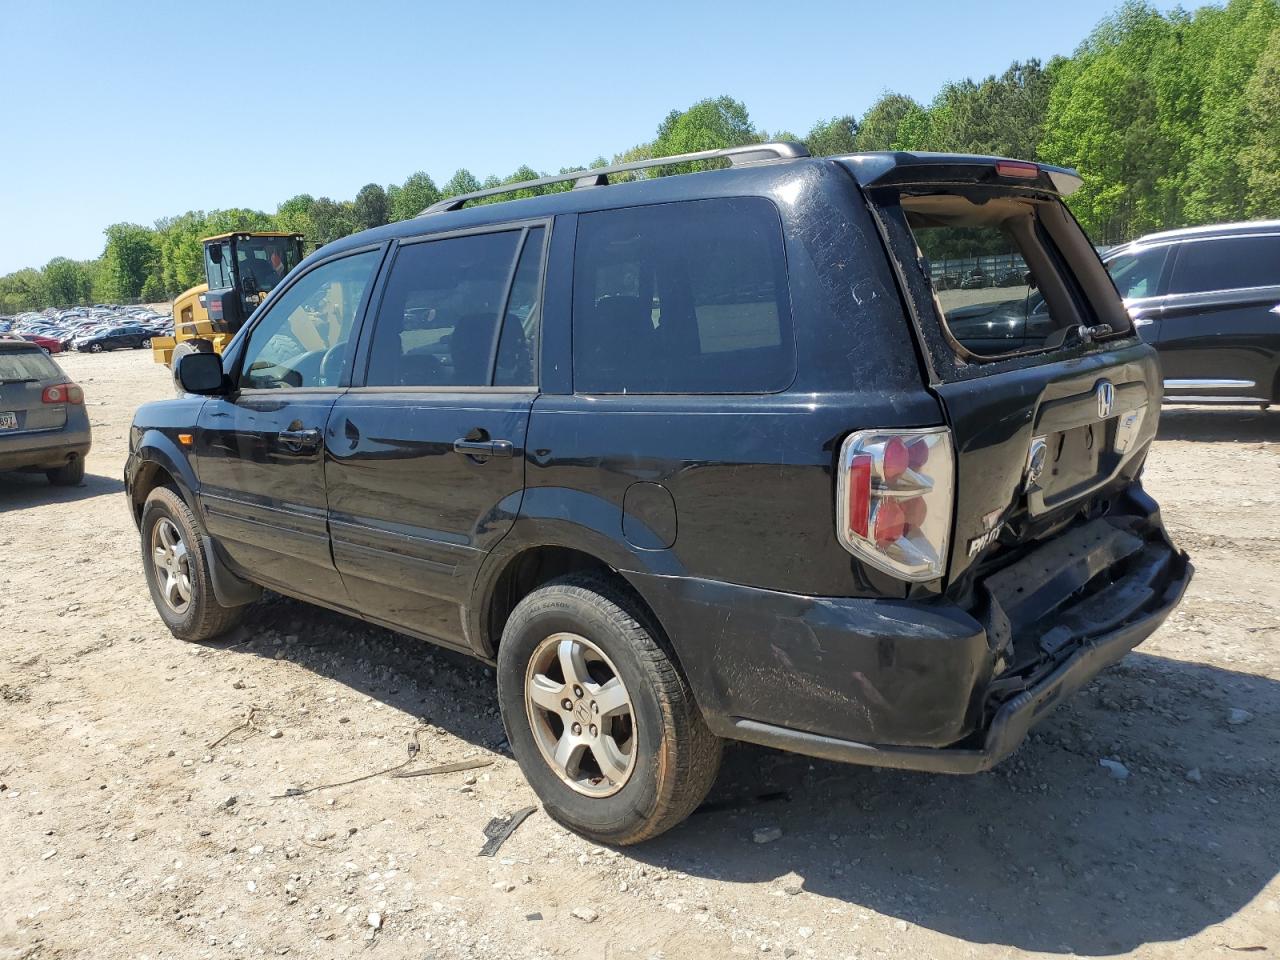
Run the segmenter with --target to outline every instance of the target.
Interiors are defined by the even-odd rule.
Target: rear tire
[[[498,654],[498,695],[508,739],[527,779],[553,819],[596,842],[627,846],[653,837],[680,823],[701,803],[716,779],[723,743],[709,731],[678,667],[657,640],[658,632],[624,591],[597,576],[573,575],[553,581],[529,594],[516,606],[505,627]]]
[[[49,483],[55,486],[61,486],[65,487],[76,486],[83,482],[86,469],[84,459],[78,456],[75,460],[63,466],[45,471]]]
[[[246,607],[225,607],[218,603],[207,566],[204,548],[206,538],[184,500],[171,487],[158,487],[149,494],[143,508],[140,527],[143,565],[153,601],[162,619],[173,635],[185,641],[198,642],[214,638],[230,630],[242,617]]]

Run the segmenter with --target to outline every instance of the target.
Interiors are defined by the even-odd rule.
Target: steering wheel
[[[319,366],[318,378],[320,386],[336,385],[340,375],[348,341],[344,340],[330,348],[324,353]]]

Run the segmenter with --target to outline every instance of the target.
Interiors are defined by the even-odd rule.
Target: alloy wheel
[[[610,796],[623,788],[634,770],[636,759],[636,723],[630,695],[613,663],[594,643],[575,633],[556,633],[543,640],[530,658],[524,684],[525,705],[534,739],[544,760],[569,787],[584,795],[596,798]]]
[[[167,606],[176,613],[183,614],[191,602],[192,593],[190,559],[189,551],[177,526],[168,517],[161,517],[152,529],[151,542],[154,574],[162,596]]]

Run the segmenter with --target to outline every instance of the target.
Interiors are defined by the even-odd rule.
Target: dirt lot
[[[140,352],[66,358],[64,366],[86,389],[96,438],[84,487],[56,491],[36,476],[0,477],[0,958],[253,957],[556,957],[1007,957],[1024,953],[1190,957],[1280,953],[1280,412],[1170,410],[1146,474],[1176,538],[1192,552],[1199,572],[1184,605],[1151,640],[1054,714],[1016,757],[992,774],[960,779],[844,767],[747,747],[732,748],[709,808],[654,843],[618,852],[593,846],[536,812],[492,859],[477,857],[488,820],[536,802],[506,750],[487,668],[294,601],[266,599],[229,639],[187,646],[169,636],[150,605],[120,481],[132,408],[171,391],[165,373]],[[490,767],[410,780],[381,777],[282,800],[285,790],[354,779],[401,763],[415,730],[424,750],[416,766],[482,757]],[[754,829],[780,827],[780,840],[756,844]],[[1115,779],[1100,758],[1123,762],[1129,776]]]

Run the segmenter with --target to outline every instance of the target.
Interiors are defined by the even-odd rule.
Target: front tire
[[[89,350],[93,353],[100,353],[103,351],[103,347],[100,343],[95,343],[90,345]]]
[[[653,837],[680,823],[702,802],[717,776],[722,742],[710,732],[677,665],[656,639],[658,632],[624,591],[597,577],[575,575],[556,580],[530,593],[516,606],[505,627],[498,654],[498,693],[507,735],[526,778],[554,820],[597,842],[627,846]]]
[[[207,566],[204,548],[205,538],[188,506],[174,490],[168,487],[158,487],[150,493],[143,507],[141,522],[141,543],[143,564],[154,605],[172,634],[185,641],[198,642],[214,638],[226,632],[240,620],[245,607],[225,607],[217,602]]]

